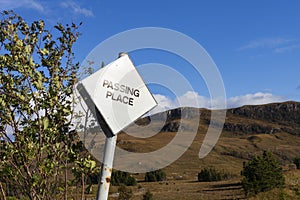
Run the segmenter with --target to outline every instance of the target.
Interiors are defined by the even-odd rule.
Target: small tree
[[[244,163],[243,169],[241,173],[244,177],[242,181],[242,185],[244,189],[246,194],[255,194],[266,191],[276,188],[283,187],[285,183],[283,174],[282,169],[279,165],[278,161],[275,158],[269,151],[265,151],[262,156],[255,156],[252,160],[247,163]]]
[[[147,172],[145,175],[145,179],[143,179],[147,182],[151,182],[162,181],[166,180],[166,173],[160,169],[158,170],[154,170],[156,171]]]
[[[0,29],[0,140],[3,144],[0,153],[0,186],[2,196],[7,194],[2,190],[13,191],[13,195],[20,198],[25,197],[32,199],[53,199],[62,198],[61,192],[65,194],[63,199],[67,199],[67,173],[70,157],[73,153],[72,146],[74,139],[71,129],[73,114],[73,105],[72,98],[78,64],[74,63],[73,46],[79,35],[76,24],[67,25],[57,24],[53,29],[54,34],[45,29],[45,25],[43,20],[28,23],[11,11],[5,11],[1,14]]]

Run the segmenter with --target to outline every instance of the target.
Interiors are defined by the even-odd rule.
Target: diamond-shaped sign
[[[119,58],[93,74],[81,81],[82,86],[85,88],[86,92],[100,113],[101,118],[108,126],[111,132],[115,135],[123,129],[156,106],[157,103],[150,92],[127,54]]]

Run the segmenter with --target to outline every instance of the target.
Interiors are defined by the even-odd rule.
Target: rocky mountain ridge
[[[266,104],[264,105],[247,105],[237,108],[228,109],[227,114],[226,121],[224,125],[224,131],[244,134],[253,133],[270,134],[282,131],[295,135],[300,135],[300,102],[289,101],[287,102]],[[185,119],[193,119],[200,116],[200,123],[209,124],[210,120],[211,110],[200,108],[190,108],[186,107],[184,108],[178,108],[155,114],[141,119],[136,122],[138,125],[147,124],[151,121],[160,120],[165,120],[165,124],[161,131],[164,132],[176,132],[180,126],[180,120]],[[188,129],[188,127],[183,125],[183,128]]]

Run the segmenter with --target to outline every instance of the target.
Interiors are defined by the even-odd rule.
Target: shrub
[[[256,156],[250,161],[248,163],[244,163],[243,169],[241,173],[244,177],[242,181],[242,185],[247,195],[251,194],[255,194],[273,189],[274,188],[279,188],[284,186],[285,182],[283,174],[282,169],[279,165],[278,161],[275,158],[270,152],[265,151],[262,156]]]
[[[136,179],[129,174],[128,172],[118,171],[113,171],[111,180],[111,184],[115,186],[119,186],[123,184],[124,185],[129,186],[133,186],[137,185]]]
[[[296,165],[297,169],[300,169],[300,157],[296,157],[293,161],[294,164]]]
[[[295,193],[298,199],[300,199],[300,189],[295,189]]]
[[[225,180],[230,178],[230,175],[226,173],[222,172],[222,173],[217,171],[215,168],[209,167],[211,168],[205,168],[200,171],[200,173],[198,173],[198,181],[203,182],[207,182],[218,181]]]
[[[148,172],[147,172],[145,176],[145,181],[148,182],[156,182],[156,177],[154,173]]]
[[[143,200],[153,200],[153,195],[148,189],[147,191],[143,196]]]
[[[124,185],[122,183],[118,189],[118,191],[119,195],[118,200],[128,200],[132,198],[133,194],[132,190]]]
[[[164,171],[160,170],[156,170],[156,171],[147,172],[145,175],[145,179],[143,179],[147,182],[151,182],[162,181],[166,180],[166,173]]]

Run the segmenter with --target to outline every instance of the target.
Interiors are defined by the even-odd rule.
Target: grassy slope
[[[135,196],[134,199],[141,199],[144,192],[149,189],[154,195],[154,199],[241,199],[245,198],[243,192],[239,183],[241,179],[240,172],[242,170],[243,162],[248,160],[255,155],[260,154],[265,150],[273,152],[285,170],[287,188],[284,190],[275,190],[271,192],[263,193],[252,199],[278,199],[282,196],[287,199],[296,199],[296,192],[300,187],[300,172],[297,170],[287,170],[289,165],[296,156],[299,156],[300,148],[300,140],[299,136],[288,133],[285,128],[294,129],[295,123],[289,125],[287,120],[281,124],[268,119],[257,119],[235,114],[231,112],[227,112],[226,124],[241,127],[248,127],[247,132],[237,129],[236,131],[227,129],[224,130],[217,144],[209,155],[203,159],[198,159],[198,154],[204,137],[206,133],[210,116],[210,111],[201,109],[201,118],[198,131],[193,143],[181,157],[163,170],[167,173],[168,181],[157,183],[149,183],[139,182],[139,186],[132,187]],[[145,139],[139,139],[123,133],[118,136],[119,146],[125,149],[135,152],[150,152],[162,147],[172,140],[176,133],[172,132],[162,132],[152,137]],[[227,181],[211,183],[201,183],[197,182],[197,175],[202,168],[212,166],[221,171],[232,174],[232,179]],[[259,132],[251,132],[251,127],[270,127],[277,130],[274,134],[266,134]],[[143,178],[144,174],[135,175],[140,182]],[[117,191],[117,187],[111,187],[111,195]],[[193,123],[192,119],[182,121],[186,124]],[[156,122],[151,122],[154,127]],[[115,199],[112,195],[109,199]],[[300,127],[295,127],[296,131]]]

